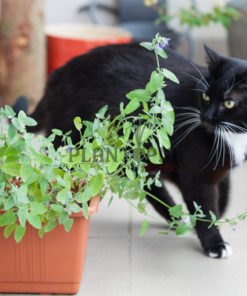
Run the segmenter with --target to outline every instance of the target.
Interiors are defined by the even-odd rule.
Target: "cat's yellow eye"
[[[230,109],[234,107],[236,103],[233,101],[227,100],[229,101],[225,101],[224,104],[226,107]]]
[[[203,95],[202,95],[204,100],[206,101],[210,101],[209,95],[208,97],[204,92]]]

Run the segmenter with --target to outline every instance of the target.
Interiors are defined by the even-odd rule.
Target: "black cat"
[[[202,206],[203,211],[210,219],[209,210],[213,211],[218,217],[222,215],[228,203],[229,187],[229,172],[232,168],[240,164],[245,160],[247,151],[247,61],[222,57],[212,50],[205,46],[208,57],[209,69],[193,65],[190,61],[169,48],[165,48],[169,59],[160,59],[161,67],[174,71],[180,82],[179,86],[169,81],[165,90],[166,98],[174,106],[176,115],[175,132],[171,139],[172,150],[166,153],[163,165],[167,168],[177,168],[169,170],[165,169],[161,171],[161,178],[168,179],[177,185],[181,192],[190,212],[195,213],[193,201]],[[65,132],[72,130],[73,143],[79,141],[79,136],[73,125],[73,119],[78,115],[84,120],[92,120],[92,115],[105,105],[118,109],[120,102],[129,103],[125,95],[132,90],[145,87],[156,64],[154,54],[136,44],[114,45],[98,48],[87,54],[74,58],[65,65],[51,74],[42,100],[35,111],[31,116],[39,123],[38,128],[45,127],[47,135],[51,133],[51,129],[56,128]],[[210,257],[219,258],[229,257],[232,252],[230,246],[224,242],[217,227],[208,228],[208,223],[198,221],[196,229],[203,248]],[[162,189],[152,185],[152,194],[171,206],[176,205],[163,184]],[[167,209],[154,200],[149,198],[150,202],[163,217],[170,219]],[[56,148],[60,145],[59,139],[55,139]],[[111,107],[112,115],[118,111]]]

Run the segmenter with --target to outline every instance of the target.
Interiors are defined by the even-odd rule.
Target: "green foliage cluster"
[[[158,5],[152,5],[158,12],[159,16],[155,22],[157,24],[164,22],[168,22],[175,18],[179,19],[181,25],[187,24],[190,28],[197,27],[203,27],[207,26],[211,23],[221,23],[227,30],[232,20],[239,20],[241,16],[239,12],[233,7],[225,5],[217,5],[213,7],[212,11],[208,13],[204,13],[199,10],[196,6],[192,5],[187,9],[185,8],[180,8],[178,12],[173,15],[167,15],[166,5],[156,6]]]

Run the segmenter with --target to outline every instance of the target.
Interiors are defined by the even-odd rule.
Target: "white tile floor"
[[[219,260],[206,257],[203,253],[196,235],[184,238],[179,238],[172,234],[168,236],[161,236],[155,231],[163,229],[159,224],[150,220],[151,224],[145,235],[140,239],[139,234],[140,227],[143,220],[142,215],[134,209],[130,209],[126,201],[115,199],[111,206],[107,208],[109,198],[107,197],[100,204],[99,213],[91,218],[90,232],[86,264],[79,295],[96,296],[115,296],[119,295],[128,296],[151,295],[198,296],[226,296],[230,295],[239,296],[246,295],[246,273],[247,255],[246,250],[247,238],[246,234],[247,225],[245,221],[238,224],[235,233],[229,226],[224,226],[221,231],[225,240],[232,245],[234,253],[231,258]],[[225,217],[231,217],[245,210],[247,203],[247,184],[245,180],[247,176],[247,163],[232,173],[232,186],[231,201]],[[176,198],[179,202],[180,197],[175,190]],[[159,215],[149,208],[154,215]]]

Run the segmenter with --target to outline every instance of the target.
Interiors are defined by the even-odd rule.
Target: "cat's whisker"
[[[230,167],[232,171],[233,165],[233,149],[231,145],[230,146],[230,141],[229,136],[227,131],[229,131],[229,130],[226,126],[222,126],[222,128],[223,128],[225,132],[224,133],[225,138],[227,139],[226,143],[228,147],[230,155]]]
[[[199,91],[205,93],[205,90],[199,89],[187,89],[190,90],[195,91]]]
[[[176,118],[179,117],[188,115],[198,117],[199,119],[200,115],[198,113],[192,112],[187,112],[185,113],[180,113],[176,115]]]
[[[173,146],[174,149],[187,135],[199,126],[201,125],[201,122],[196,122],[198,123],[195,123],[183,133],[180,137],[175,140],[175,141],[178,140],[180,141],[178,142],[174,145]],[[182,140],[181,138],[182,136]]]
[[[218,138],[218,128],[216,125],[214,132],[214,141],[213,146],[211,150],[210,154],[208,158],[209,158],[210,158],[208,162],[207,163],[201,170],[201,171],[205,169],[211,162],[215,155],[217,150],[215,149],[214,151],[214,148],[216,144],[216,142]],[[210,155],[212,155],[211,158],[210,157]]]
[[[221,135],[222,144],[223,148],[223,155],[222,162],[222,166],[224,166],[225,160],[225,143],[223,133],[224,135],[224,129],[222,125],[219,125],[221,129],[220,135]]]
[[[176,127],[175,132],[176,132],[181,128],[186,125],[191,124],[189,123],[201,122],[197,119],[191,119],[189,120],[188,120],[182,123],[177,126]]]
[[[200,70],[197,68],[195,64],[191,62],[191,64],[198,72],[204,81],[208,88],[209,88],[209,85],[205,78],[202,74]]]
[[[196,82],[206,91],[208,90],[208,87],[203,81],[196,77],[185,72],[181,72],[191,78],[192,80]]]
[[[220,147],[219,154],[217,151],[217,156],[216,163],[214,169],[214,171],[217,167],[220,160],[220,159],[222,152],[223,147],[221,146],[223,146],[222,139],[221,131],[221,127],[222,126],[218,125],[219,129],[218,134],[219,136],[218,137],[219,149]]]
[[[226,122],[222,122],[224,125],[230,127],[230,126],[239,130],[245,133],[247,133],[247,129],[244,128],[236,125],[232,123]]]

